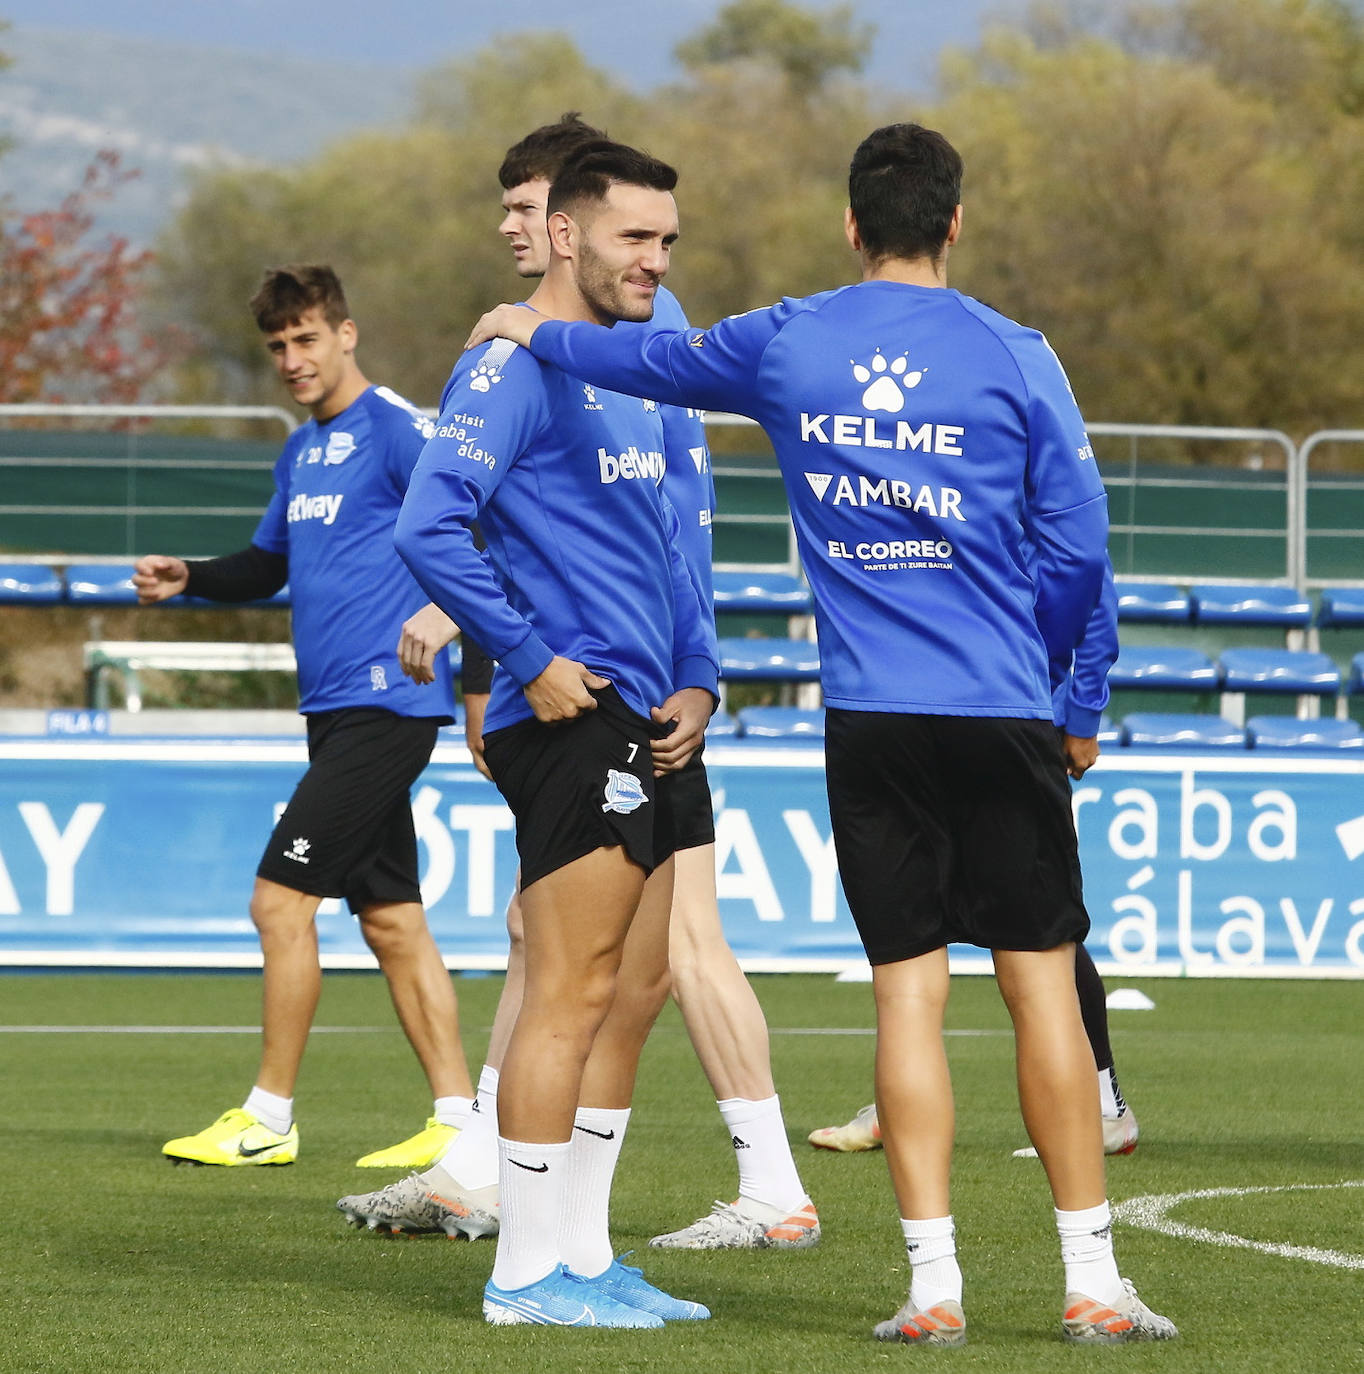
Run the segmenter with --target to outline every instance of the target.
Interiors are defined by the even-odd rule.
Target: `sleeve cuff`
[[[1073,737],[1084,739],[1098,736],[1101,717],[1101,710],[1079,706],[1072,702],[1066,708],[1065,731]]]
[[[500,664],[523,687],[544,671],[555,655],[543,641],[532,632],[522,643],[499,659]]]
[[[713,660],[701,655],[692,655],[674,662],[674,689],[700,688],[709,692],[718,704],[719,699],[718,684],[719,675],[717,666]]]

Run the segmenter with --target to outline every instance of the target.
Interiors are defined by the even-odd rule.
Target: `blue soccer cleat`
[[[484,1289],[483,1316],[488,1323],[496,1325],[534,1324],[589,1327],[658,1328],[664,1325],[662,1317],[619,1302],[594,1284],[561,1266],[539,1281],[515,1290],[503,1290],[489,1281]]]
[[[583,1281],[618,1302],[647,1313],[651,1313],[667,1321],[685,1321],[704,1320],[710,1317],[709,1309],[697,1302],[674,1298],[643,1279],[641,1269],[623,1264],[620,1259],[615,1259],[601,1275]]]

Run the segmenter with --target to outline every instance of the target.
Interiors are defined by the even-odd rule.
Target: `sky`
[[[722,0],[573,0],[520,0],[512,7],[466,0],[330,0],[324,5],[312,0],[192,0],[178,4],[155,0],[0,0],[0,18],[48,29],[77,29],[305,57],[423,67],[478,48],[497,33],[537,28],[561,29],[575,38],[590,58],[613,70],[632,73],[644,85],[666,78],[671,68],[671,50],[678,40],[706,25]],[[1002,0],[854,0],[859,18],[875,23],[879,34],[866,74],[889,87],[921,87],[928,79],[943,42],[969,42],[976,34],[981,13],[1000,9]],[[829,0],[806,0],[818,8],[829,8]]]

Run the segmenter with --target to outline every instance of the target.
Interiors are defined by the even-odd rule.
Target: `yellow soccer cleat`
[[[171,1162],[232,1167],[250,1165],[287,1165],[296,1162],[299,1148],[299,1136],[296,1124],[284,1135],[273,1132],[245,1110],[239,1108],[227,1111],[211,1125],[195,1135],[169,1140],[161,1151]]]
[[[423,1130],[396,1145],[367,1154],[356,1161],[356,1167],[417,1170],[424,1170],[441,1157],[458,1132],[458,1128],[441,1123],[436,1117],[428,1118]]]

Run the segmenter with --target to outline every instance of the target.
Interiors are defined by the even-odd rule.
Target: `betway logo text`
[[[292,523],[302,521],[321,519],[324,525],[330,526],[334,523],[343,499],[343,494],[320,495],[312,497],[300,494],[292,498],[287,508],[287,522]]]
[[[916,489],[908,482],[883,478],[875,481],[860,475],[855,486],[849,475],[840,475],[835,485],[832,474],[805,472],[805,478],[819,501],[825,501],[829,487],[833,484],[833,494],[826,504],[833,505],[845,504],[860,507],[878,504],[897,507],[941,519],[953,518],[965,522],[966,518],[959,507],[963,494],[957,489],[948,487],[932,488],[924,484]]]
[[[619,455],[611,455],[603,448],[599,448],[598,455],[601,483],[610,484],[621,478],[632,479],[648,479],[660,484],[666,467],[663,453],[655,451],[642,452],[632,444],[625,452]]]
[[[949,456],[963,456],[960,442],[964,434],[964,427],[926,423],[916,426],[909,421],[881,422],[870,416],[811,414],[801,412],[801,442],[927,452]]]

